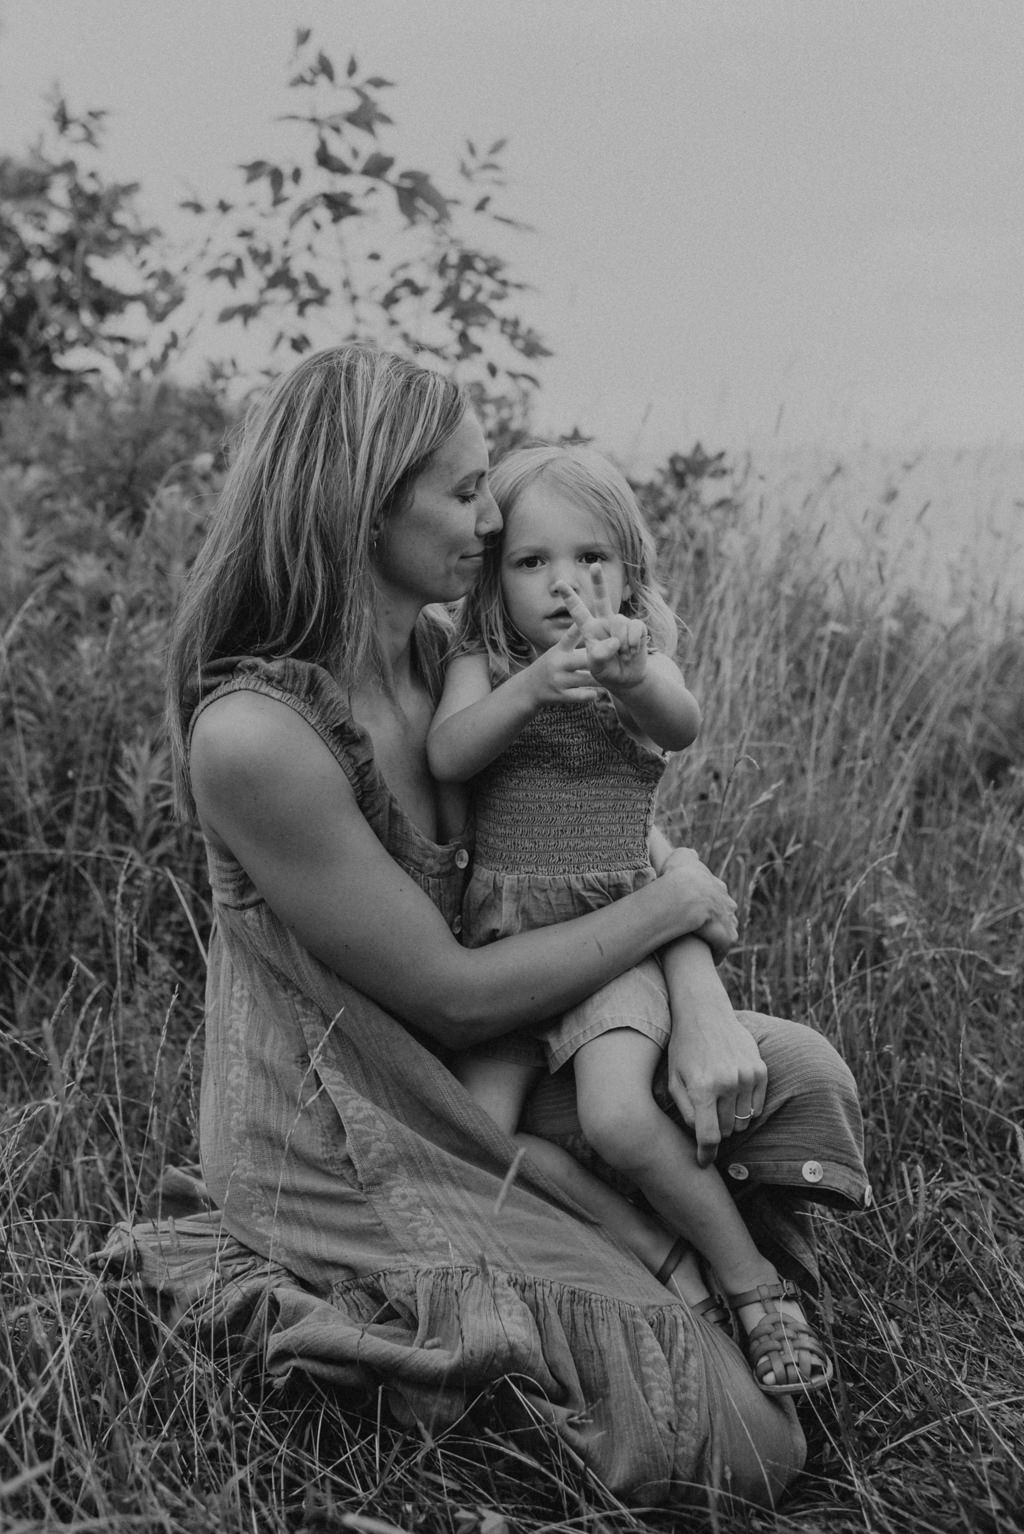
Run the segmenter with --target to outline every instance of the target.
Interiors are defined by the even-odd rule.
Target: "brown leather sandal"
[[[737,1316],[737,1327],[757,1384],[764,1393],[771,1395],[799,1395],[821,1390],[831,1382],[835,1370],[818,1337],[808,1322],[783,1313],[778,1303],[779,1299],[800,1303],[800,1293],[790,1281],[780,1278],[776,1283],[762,1284],[751,1290],[727,1296],[727,1302],[734,1312],[747,1305],[761,1304],[767,1313],[748,1333]],[[774,1374],[774,1383],[765,1382],[765,1375]]]

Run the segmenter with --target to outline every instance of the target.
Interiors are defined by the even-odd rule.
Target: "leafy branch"
[[[401,163],[385,141],[393,122],[381,103],[393,83],[377,75],[363,75],[353,55],[342,73],[304,27],[297,32],[289,87],[302,99],[300,108],[279,119],[300,129],[308,150],[291,160],[256,159],[239,167],[245,180],[239,198],[209,207],[193,198],[182,205],[213,223],[198,259],[205,278],[231,294],[216,316],[221,324],[271,324],[270,349],[301,353],[330,339],[365,339],[430,356],[459,373],[485,407],[507,399],[509,390],[524,398],[538,383],[533,365],[549,353],[540,336],[520,317],[515,304],[527,285],[513,278],[505,257],[489,248],[486,235],[496,224],[521,231],[527,226],[493,208],[494,196],[505,186],[501,138],[482,151],[470,140],[458,162],[458,192],[443,190],[426,171]]]

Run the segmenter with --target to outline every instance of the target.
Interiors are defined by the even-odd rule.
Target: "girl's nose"
[[[566,586],[578,594],[580,589],[579,575],[574,562],[566,565],[556,561],[552,565],[549,578],[549,586],[553,589],[559,586]]]

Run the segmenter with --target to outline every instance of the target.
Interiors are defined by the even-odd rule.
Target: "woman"
[[[207,847],[217,920],[210,949],[200,1135],[204,1177],[229,1237],[232,1271],[271,1286],[275,1299],[265,1361],[368,1390],[382,1385],[397,1417],[445,1425],[480,1391],[513,1374],[534,1416],[549,1422],[611,1488],[649,1503],[687,1500],[727,1475],[733,1494],[771,1503],[800,1468],[804,1444],[791,1407],[762,1395],[732,1342],[651,1275],[674,1264],[658,1227],[553,1146],[514,1166],[516,1146],[465,1093],[444,1063],[448,1052],[555,1016],[665,944],[694,1001],[694,1029],[673,1064],[703,1154],[744,1139],[743,1162],[801,1186],[793,1154],[826,1169],[814,1191],[855,1204],[865,1189],[855,1095],[846,1069],[822,1039],[790,1024],[742,1027],[721,997],[709,944],[724,950],[734,935],[734,907],[724,888],[690,853],[674,852],[656,882],[602,911],[470,951],[456,937],[461,889],[471,850],[462,797],[431,782],[424,747],[438,686],[445,631],[430,604],[455,602],[473,587],[486,539],[499,528],[481,427],[452,383],[387,353],[345,346],[303,360],[251,415],[178,619],[169,657],[169,715],[182,807],[197,814]],[[558,1102],[535,1113],[533,1129],[572,1134],[572,1112]],[[685,1267],[684,1298],[697,1304],[707,1292]],[[832,1081],[828,1103],[805,1088],[809,1078]],[[815,1122],[814,1143],[800,1143],[795,1125]]]

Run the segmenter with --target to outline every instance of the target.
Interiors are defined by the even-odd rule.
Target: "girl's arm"
[[[190,749],[193,789],[205,834],[234,853],[273,912],[319,960],[392,1013],[446,1045],[461,1049],[562,1012],[673,938],[716,917],[730,922],[735,908],[723,885],[689,853],[670,856],[662,877],[640,891],[586,917],[470,950],[460,945],[431,901],[386,851],[361,814],[345,774],[311,726],[285,704],[258,693],[230,694],[206,707],[196,724]]]
[[[525,673],[519,673],[492,690],[489,677],[487,657],[480,652],[454,658],[447,667],[443,692],[427,736],[427,758],[432,775],[438,782],[465,782],[472,778],[508,746],[536,711]]]
[[[692,744],[700,728],[700,709],[672,658],[662,653],[648,653],[646,627],[643,622],[613,610],[600,564],[591,568],[592,608],[567,584],[557,588],[580,635],[593,681],[608,690],[624,723],[665,750],[681,750]]]
[[[648,653],[641,680],[626,687],[616,687],[605,681],[621,717],[638,733],[644,735],[665,751],[683,750],[694,742],[699,731],[701,719],[700,709],[696,699],[687,689],[681,672],[672,658],[662,653]]]
[[[536,712],[547,703],[581,703],[598,695],[588,671],[586,654],[579,646],[579,632],[572,625],[553,647],[492,690],[486,656],[475,653],[455,658],[448,666],[444,689],[427,737],[427,756],[432,775],[440,782],[468,782],[513,741]]]

